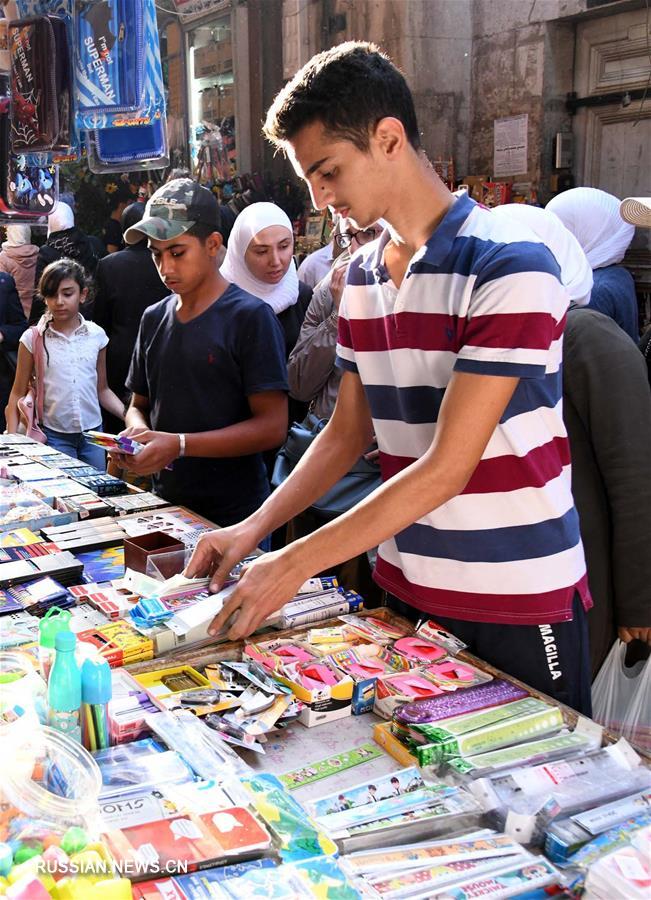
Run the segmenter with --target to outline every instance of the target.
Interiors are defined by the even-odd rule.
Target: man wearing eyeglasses
[[[346,218],[338,223],[333,239],[339,252],[329,272],[316,286],[302,325],[298,340],[288,360],[288,378],[291,396],[299,401],[311,404],[314,415],[321,419],[330,419],[334,408],[343,370],[335,365],[339,306],[342,298],[346,275],[351,258],[361,248],[381,235],[384,223],[377,223],[365,229],[358,229]]]

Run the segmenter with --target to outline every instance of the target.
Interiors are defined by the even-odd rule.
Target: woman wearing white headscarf
[[[29,318],[34,293],[36,264],[38,255],[38,247],[31,243],[31,227],[27,224],[11,224],[6,227],[7,240],[2,243],[2,249],[0,253],[0,271],[10,274],[14,279],[25,317]]]
[[[566,191],[553,198],[547,205],[546,210],[553,212],[576,238],[583,249],[593,270],[594,281],[589,307],[613,318],[636,343],[639,339],[638,307],[634,281],[627,269],[620,264],[633,237],[634,227],[623,220],[620,211],[620,200],[604,191],[595,188],[581,187]]]
[[[521,204],[507,204],[495,207],[492,211],[494,215],[507,218],[530,229],[552,252],[561,270],[561,280],[569,295],[571,307],[580,307],[588,305],[593,285],[593,274],[591,266],[581,246],[575,237],[565,226],[558,217],[547,209]]]
[[[300,283],[293,258],[294,238],[291,222],[282,209],[270,202],[258,202],[247,207],[238,215],[230,234],[225,259],[220,268],[223,277],[268,304],[274,311],[284,331],[287,358],[296,343],[312,292],[309,287]]]

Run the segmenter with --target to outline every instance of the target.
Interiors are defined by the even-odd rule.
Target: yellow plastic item
[[[132,888],[130,880],[125,878],[105,880],[97,883],[94,888],[92,896],[92,900],[132,900]]]
[[[56,888],[57,895],[58,900],[91,900],[94,888],[90,879],[77,875],[75,876],[66,876],[57,883]]]
[[[95,849],[89,849],[87,848],[71,857],[71,862],[79,866],[79,874],[90,881],[94,884],[108,878],[112,878],[113,870],[110,860],[107,861],[104,855]]]
[[[6,894],[6,890],[9,886],[9,881],[4,876],[0,876],[0,896],[4,896]]]
[[[76,876],[74,877],[67,877],[58,882],[56,889],[57,900],[132,900],[132,890],[131,883],[127,878],[107,879],[94,883],[88,878],[84,876]]]
[[[43,885],[50,894],[55,886],[55,881],[52,875],[38,868],[45,865],[42,855],[37,855],[16,866],[14,866],[7,876],[9,885],[13,885],[26,875],[36,875]]]

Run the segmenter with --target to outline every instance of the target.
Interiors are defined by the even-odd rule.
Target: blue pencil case
[[[142,102],[145,62],[143,0],[76,0],[75,6],[76,20],[76,85],[77,107],[80,112],[103,113],[129,112],[137,110]]]
[[[135,162],[166,156],[165,118],[160,118],[147,125],[128,126],[99,129],[95,131],[95,141],[97,156],[101,162],[109,164]]]

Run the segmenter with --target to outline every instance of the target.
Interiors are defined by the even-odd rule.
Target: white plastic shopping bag
[[[647,750],[651,750],[651,655],[627,667],[626,660],[627,643],[615,641],[592,686],[593,718],[613,733],[625,737],[630,743]]]

